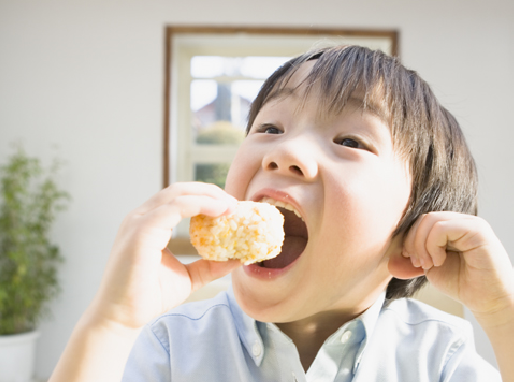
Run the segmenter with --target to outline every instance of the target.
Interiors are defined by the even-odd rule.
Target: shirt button
[[[254,345],[253,346],[253,355],[256,357],[258,357],[261,353],[262,352],[260,344],[256,341]]]
[[[346,331],[342,336],[341,338],[341,342],[344,343],[345,343],[351,338],[352,334],[350,331]]]

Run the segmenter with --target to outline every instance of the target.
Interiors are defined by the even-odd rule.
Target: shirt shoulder
[[[374,365],[376,369],[372,372],[365,372],[366,376],[365,380],[373,380],[380,375],[392,376],[391,380],[402,381],[410,381],[414,380],[425,381],[480,381],[484,380],[498,381],[498,371],[490,365],[478,355],[475,349],[472,324],[461,318],[442,311],[411,298],[401,298],[384,305],[379,315],[375,330],[367,346],[368,361],[381,356],[381,363]]]
[[[470,348],[475,350],[473,330],[471,323],[461,318],[440,310],[412,298],[402,298],[391,302],[382,309],[378,322],[379,327],[383,329],[389,328],[391,332],[387,337],[397,345],[397,354],[411,354],[415,352],[422,358],[427,357],[427,361],[432,364],[438,363],[441,368],[458,352],[466,348]],[[421,352],[422,348],[426,351]]]
[[[215,313],[216,314],[221,314],[230,313],[230,306],[226,292],[222,292],[212,298],[196,302],[186,303],[174,308],[158,317],[149,323],[150,326],[166,324],[168,320],[176,317],[180,317],[194,321],[199,321],[204,319],[207,315]]]
[[[251,380],[252,367],[253,361],[239,337],[237,326],[237,315],[233,316],[232,305],[226,292],[222,292],[215,297],[205,301],[185,304],[171,310],[147,324],[138,338],[129,357],[126,367],[123,382],[150,380],[158,382],[181,381],[201,381],[208,380],[232,382]]]
[[[149,329],[159,341],[166,350],[170,353],[170,342],[175,341],[182,344],[194,334],[196,338],[204,338],[214,336],[213,330],[221,330],[222,326],[229,330],[234,326],[230,306],[226,293],[222,292],[213,298],[207,300],[183,304],[165,313],[147,324]]]
[[[464,319],[443,311],[412,298],[401,298],[393,301],[386,305],[382,310],[381,315],[385,318],[393,318],[401,324],[413,326],[436,325],[447,327],[457,335],[467,337],[473,336],[472,325]]]

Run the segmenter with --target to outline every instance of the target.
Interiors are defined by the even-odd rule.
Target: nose
[[[298,177],[307,180],[312,180],[316,178],[318,174],[318,164],[316,160],[316,148],[304,140],[296,139],[280,142],[270,150],[267,153],[263,158],[262,167],[265,171],[271,171],[281,175]]]

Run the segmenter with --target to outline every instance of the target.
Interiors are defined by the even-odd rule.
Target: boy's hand
[[[475,314],[477,318],[488,319],[492,317],[494,321],[499,318],[498,313],[508,310],[513,310],[513,269],[505,250],[487,222],[477,217],[453,212],[432,212],[420,217],[408,233],[404,242],[403,257],[410,259],[413,266],[423,271],[433,286],[466,306]]]
[[[202,260],[186,265],[177,260],[167,248],[173,229],[182,219],[200,214],[215,216],[231,213],[236,205],[236,200],[218,187],[208,184],[196,182],[177,183],[161,191],[127,216],[121,225],[113,246],[99,292],[90,308],[90,312],[94,319],[128,328],[137,329],[153,318],[180,304],[193,292],[216,278],[222,277],[242,263],[238,261],[216,262]]]
[[[503,381],[513,381],[514,377],[513,360],[514,318],[513,269],[505,250],[487,222],[477,217],[453,212],[432,212],[419,218],[406,236],[402,256],[406,259],[390,261],[389,267],[392,274],[398,272],[409,277],[410,270],[405,261],[411,261],[412,268],[425,275],[434,287],[458,301],[470,309],[488,336],[494,350]]]

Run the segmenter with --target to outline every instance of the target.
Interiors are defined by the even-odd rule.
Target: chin
[[[237,303],[248,316],[258,321],[265,322],[289,322],[296,319],[293,313],[296,310],[291,295],[283,296],[279,294],[269,291],[252,288],[241,280],[233,280],[233,290]]]

